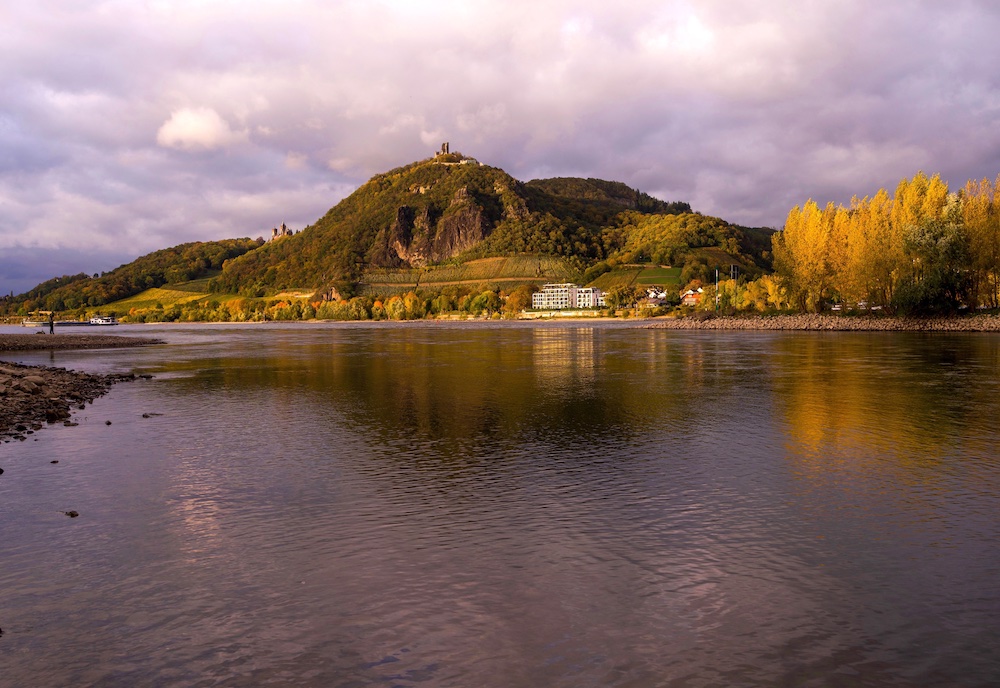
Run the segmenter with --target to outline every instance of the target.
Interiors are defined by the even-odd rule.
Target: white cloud
[[[170,117],[157,131],[156,141],[160,146],[185,150],[210,150],[229,147],[246,141],[248,137],[246,130],[233,132],[228,123],[213,109],[205,107],[183,108],[172,113]]]

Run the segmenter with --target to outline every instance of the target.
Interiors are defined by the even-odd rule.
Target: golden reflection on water
[[[956,394],[965,394],[960,376],[950,379],[931,349],[926,356],[889,360],[893,352],[880,351],[879,344],[863,336],[833,340],[819,338],[780,341],[781,353],[773,359],[774,395],[788,428],[788,449],[804,464],[822,468],[831,460],[885,464],[887,458],[905,470],[940,461],[964,441],[966,430],[974,430],[982,417],[996,416],[996,397],[977,398],[974,414],[956,416],[947,412]],[[976,341],[964,343],[978,350]]]
[[[803,337],[780,340],[770,368],[775,406],[784,424],[785,457],[793,477],[799,482],[802,500],[816,513],[838,514],[835,520],[866,522],[872,541],[903,537],[934,541],[938,547],[955,546],[941,511],[941,496],[952,493],[951,506],[958,512],[977,489],[990,493],[1000,488],[993,438],[996,426],[988,420],[999,415],[996,373],[984,375],[984,361],[996,360],[997,340],[983,337],[910,337],[897,340],[869,335],[827,337]],[[969,519],[983,518],[970,509]]]
[[[566,331],[540,329],[533,331],[531,351],[535,377],[540,388],[552,390],[568,389],[575,385],[593,385],[597,363],[594,342],[595,331],[591,328],[582,328],[574,331],[572,337],[566,336]]]

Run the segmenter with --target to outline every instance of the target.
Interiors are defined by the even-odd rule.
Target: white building
[[[593,308],[606,306],[602,290],[592,287],[583,288],[571,283],[563,284],[549,284],[543,285],[542,290],[532,295],[532,308],[538,310],[558,310],[580,308]]]
[[[594,287],[589,287],[585,288],[578,288],[576,293],[577,308],[594,308],[606,306],[602,290]]]

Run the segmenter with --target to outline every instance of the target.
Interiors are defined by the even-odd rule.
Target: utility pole
[[[719,269],[717,266],[716,271],[716,283],[715,302],[716,300],[715,306],[715,310],[718,314],[719,306]]]

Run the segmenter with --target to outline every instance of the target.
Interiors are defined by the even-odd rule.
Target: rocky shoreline
[[[22,441],[48,424],[60,422],[71,425],[71,409],[84,409],[86,404],[103,395],[117,382],[134,380],[138,377],[133,374],[98,375],[45,366],[30,366],[0,361],[0,442]],[[60,335],[0,334],[0,351],[53,350],[133,347],[161,343],[155,339],[106,335]]]
[[[946,318],[902,318],[869,316],[804,314],[800,315],[746,316],[722,316],[670,318],[659,319],[646,327],[654,329],[697,330],[733,330],[764,331],[773,330],[796,331],[846,331],[869,332],[894,331],[929,332],[1000,332],[1000,315],[986,314]]]
[[[75,425],[70,419],[72,408],[83,409],[86,404],[103,395],[117,382],[135,380],[138,376],[130,374],[97,375],[44,366],[28,366],[0,361],[0,442],[22,441],[45,425],[61,422],[67,425]]]

